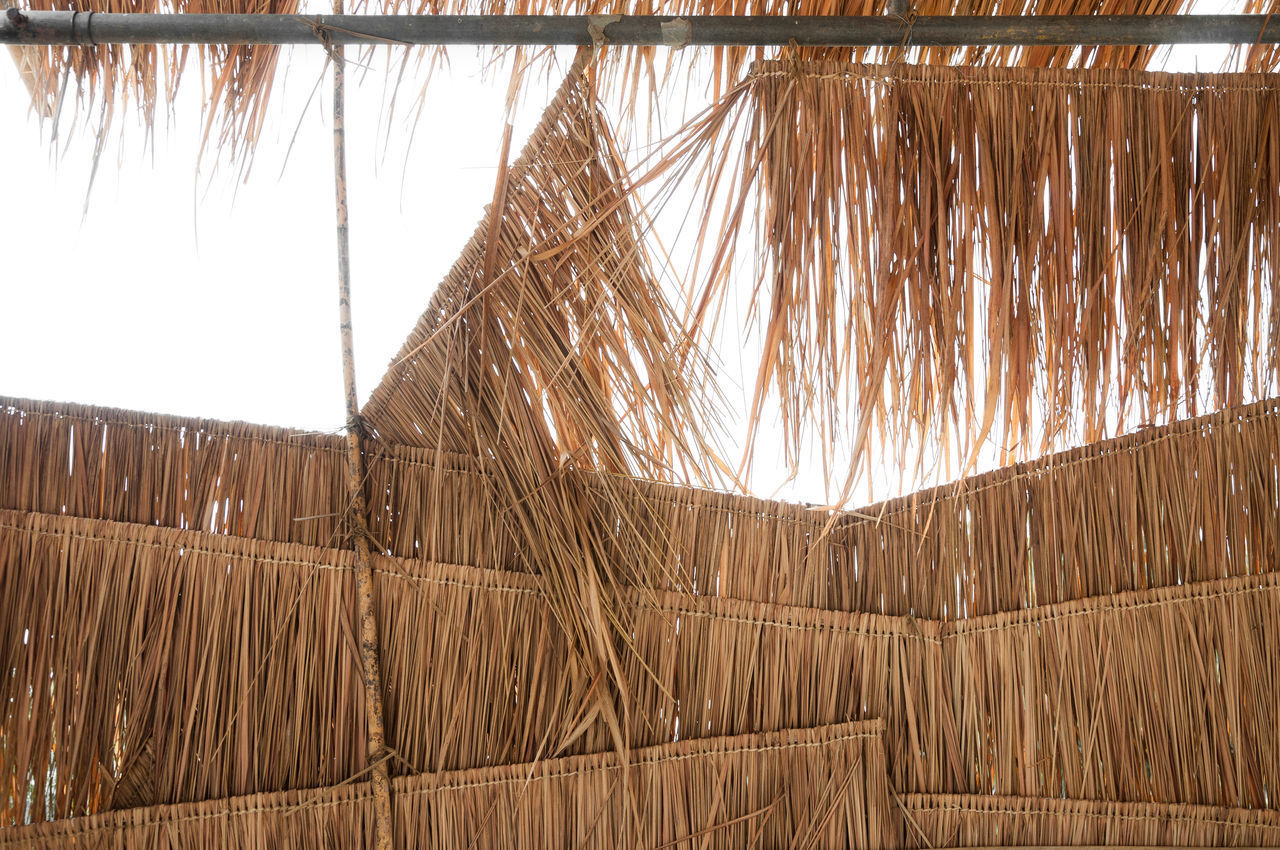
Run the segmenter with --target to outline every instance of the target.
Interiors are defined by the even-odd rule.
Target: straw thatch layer
[[[958,622],[844,613],[662,592],[626,594],[631,651],[620,656],[626,703],[612,706],[634,746],[882,717],[887,723],[886,750],[894,786],[906,791],[1065,794],[1081,798],[1265,806],[1280,774],[1280,668],[1268,642],[1280,604],[1280,572],[1106,597]],[[0,651],[13,675],[3,680],[0,772],[11,791],[5,802],[9,822],[96,810],[119,803],[162,802],[224,795],[228,790],[277,790],[336,782],[362,768],[360,697],[346,554],[211,535],[65,518],[0,513],[0,584],[4,629]],[[533,575],[376,558],[387,727],[396,773],[466,768],[611,749],[617,734]]]
[[[1280,812],[1271,811],[1146,803],[1117,803],[1051,798],[945,795],[905,795],[903,799],[906,847],[1046,846],[1077,845],[1196,847],[1280,846]]]
[[[947,624],[943,640],[962,759],[972,772],[966,791],[1032,796],[1062,796],[1101,800],[1175,802],[1257,808],[1270,807],[1280,774],[1280,658],[1274,642],[1280,611],[1280,573],[1273,573],[1124,594]]]
[[[244,793],[334,784],[364,766],[359,663],[353,640],[354,612],[348,553],[132,525],[0,512],[0,661],[6,673],[0,682],[0,824],[59,818],[126,805],[207,799]]]
[[[581,685],[607,721],[618,749],[626,749],[627,717],[612,717],[615,707],[627,708],[622,667],[631,630],[619,589],[647,584],[633,571],[643,560],[638,554],[616,561],[605,556],[606,543],[636,552],[645,544],[636,528],[600,526],[583,478],[571,471],[586,469],[667,479],[674,464],[701,478],[711,465],[701,360],[673,330],[679,324],[649,268],[636,215],[629,202],[612,136],[585,76],[591,53],[583,51],[522,153],[509,169],[503,160],[490,212],[366,406],[365,416],[383,440],[480,457],[519,552],[539,578],[542,591],[581,666]]]
[[[503,469],[503,461],[538,462],[669,479],[671,464],[694,464],[687,474],[699,476],[705,463],[706,406],[696,402],[705,381],[700,362],[677,332],[678,321],[656,281],[641,236],[641,221],[627,187],[610,128],[586,75],[591,56],[583,51],[514,163],[502,161],[493,203],[364,408],[364,417],[385,442],[491,458],[495,474],[517,474]]]
[[[702,175],[707,201],[705,267],[696,271],[704,325],[720,314],[713,308],[743,261],[756,268],[754,303],[763,325],[754,419],[777,399],[792,459],[811,436],[815,446],[847,446],[855,458],[852,482],[880,438],[895,465],[910,472],[916,462],[957,469],[989,440],[1011,459],[1274,394],[1280,366],[1280,301],[1274,297],[1280,245],[1280,84],[1269,74],[1226,75],[774,62],[758,64],[744,82],[679,134],[647,180],[668,168]]]
[[[666,846],[743,847],[756,840],[773,847],[797,837],[822,847],[876,849],[897,846],[899,831],[884,775],[879,722],[869,722],[771,734],[676,743],[633,752],[627,767],[613,753],[396,779],[394,785],[397,846],[470,846],[526,848],[555,846],[652,848]],[[334,788],[286,792],[120,812],[0,831],[0,846],[61,847],[70,843],[150,848],[291,846],[296,847],[360,847],[370,840],[373,796],[367,783]]]
[[[644,541],[640,549],[603,540],[609,560],[629,563],[625,571],[652,588],[818,608],[959,619],[1113,593],[1270,571],[1280,552],[1280,402],[1272,400],[1162,427],[1003,469],[848,513],[826,532],[827,516],[798,505],[613,477],[603,492],[586,476],[598,527],[635,529],[623,542]],[[342,509],[342,447],[337,437],[294,436],[282,429],[12,399],[0,401],[0,508],[155,524],[315,545],[337,545]],[[396,556],[527,571],[489,478],[464,457],[374,443],[368,458],[371,528],[378,542]]]

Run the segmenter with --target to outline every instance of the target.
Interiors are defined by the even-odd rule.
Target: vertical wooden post
[[[350,262],[345,153],[344,52],[342,46],[330,46],[333,65],[333,109],[334,159],[340,323],[346,416],[348,517],[355,553],[355,574],[359,621],[359,641],[364,685],[368,759],[374,796],[376,850],[392,850],[392,830],[389,777],[387,767],[378,635],[367,525],[367,506],[363,488],[364,474],[361,425],[355,380],[352,324],[350,302]],[[335,14],[342,14],[342,0],[335,0]]]

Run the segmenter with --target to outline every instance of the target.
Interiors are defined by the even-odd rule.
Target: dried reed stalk
[[[398,845],[538,847],[570,845],[583,848],[742,847],[756,841],[767,847],[798,840],[799,845],[876,850],[898,846],[898,827],[884,775],[879,723],[869,722],[768,734],[675,743],[634,752],[629,766],[606,754],[396,779],[394,783]],[[0,846],[39,848],[83,844],[149,848],[299,846],[366,846],[371,838],[372,789],[361,782],[341,787],[242,797],[92,816],[0,831]]]
[[[1194,847],[1276,846],[1280,841],[1280,815],[1276,811],[1149,803],[1114,803],[1052,798],[946,795],[906,795],[903,799],[906,847],[1027,846],[1075,845]]]
[[[989,441],[1009,460],[1109,434],[1274,394],[1280,362],[1280,303],[1274,292],[1280,249],[1280,88],[1273,75],[1207,75],[895,65],[887,67],[793,61],[758,64],[742,84],[680,132],[639,181],[696,177],[707,214],[699,232],[704,248],[693,274],[693,328],[712,335],[737,265],[747,262],[763,339],[752,410],[753,429],[776,400],[793,464],[810,435],[830,462],[838,445],[853,453],[846,493],[871,456],[899,467],[961,469]]]
[[[346,483],[348,506],[343,518],[347,523],[355,556],[355,587],[359,629],[359,647],[364,690],[367,746],[367,769],[373,791],[374,850],[390,850],[393,842],[389,775],[386,763],[389,752],[385,736],[383,689],[379,651],[377,609],[370,555],[367,504],[364,491],[365,473],[363,438],[356,385],[352,317],[345,128],[345,57],[343,46],[328,45],[332,63],[333,143],[340,338],[346,421],[347,470]],[[333,14],[343,14],[343,0],[334,0]]]

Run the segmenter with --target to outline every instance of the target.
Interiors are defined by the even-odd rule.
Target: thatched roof
[[[690,485],[734,478],[715,448],[714,381],[684,319],[666,300],[645,241],[646,220],[581,58],[522,154],[501,170],[489,213],[345,440],[269,427],[0,398],[0,752],[0,846],[348,846],[371,842],[381,770],[389,771],[397,840],[463,846],[818,846],[876,848],[1016,843],[1280,844],[1280,655],[1280,400],[1263,397],[1276,378],[1280,133],[1274,80],[1134,77],[1136,73],[766,66],[695,122],[637,180],[648,186],[720,146],[720,133],[746,114],[750,168],[736,171],[731,209],[762,197],[774,297],[762,372],[800,419],[831,411],[852,379],[859,447],[877,421],[885,434],[973,441],[997,424],[1024,443],[1036,415],[1053,445],[1072,401],[1105,387],[1083,418],[1102,416],[1114,389],[1154,420],[1175,417],[1207,347],[1214,413],[1138,431],[853,511],[817,510]],[[875,279],[849,288],[846,325],[832,268],[863,269],[823,253],[836,235],[883,262]],[[845,157],[886,166],[858,190],[828,180]],[[367,720],[382,713],[388,750],[365,742]],[[983,303],[987,349],[974,328],[955,321]],[[861,134],[885,108],[897,135]],[[980,222],[1000,229],[981,249],[968,230]],[[1060,260],[1062,276],[1013,270]],[[359,576],[371,576],[372,601],[356,596]],[[812,192],[800,206],[780,186]]]
[[[1096,837],[1149,835],[1151,841],[1262,841],[1280,822],[1261,813],[1175,808],[1184,804],[1265,809],[1280,774],[1280,673],[1271,641],[1280,595],[1275,553],[1280,536],[1280,405],[1272,401],[1090,447],[849,514],[822,537],[823,520],[795,506],[619,478],[655,557],[627,568],[652,588],[626,591],[635,652],[622,655],[633,745],[675,758],[667,741],[771,732],[882,718],[887,778],[912,816],[842,791],[841,800],[878,825],[844,835],[855,846],[891,846],[929,836],[1062,835],[1064,818]],[[351,553],[321,546],[342,506],[337,440],[250,426],[7,399],[0,425],[0,574],[7,711],[0,750],[10,823],[107,811],[125,784],[129,803],[185,803],[0,834],[11,842],[87,828],[144,842],[150,824],[200,814],[221,841],[254,831],[359,830],[362,709],[352,629]],[[388,732],[405,830],[503,830],[538,811],[557,823],[615,790],[528,788],[525,793],[569,794],[550,809],[518,794],[486,822],[482,800],[416,809],[415,791],[476,776],[550,775],[565,754],[599,753],[580,764],[610,764],[610,734],[571,700],[572,653],[484,473],[375,443],[370,450],[370,492],[386,493],[371,523],[384,555],[375,557]],[[680,796],[639,797],[639,820],[685,817],[709,824],[760,812],[761,796],[707,814],[688,779]],[[1147,801],[1171,805],[1189,824],[1180,831]],[[141,758],[150,766],[140,795],[129,767]],[[675,837],[679,825],[617,835]],[[280,821],[280,805],[313,813]],[[1105,800],[1134,804],[1135,822]],[[999,818],[960,818],[967,806]],[[826,769],[804,755],[805,775]],[[344,791],[305,793],[350,780]],[[275,796],[212,803],[246,793]],[[598,474],[580,473],[590,494]]]

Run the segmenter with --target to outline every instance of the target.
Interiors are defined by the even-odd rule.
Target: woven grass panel
[[[347,553],[168,529],[0,511],[0,655],[7,673],[0,681],[0,824],[67,817],[117,806],[198,800],[252,792],[329,785],[347,778],[365,763],[360,669],[354,643],[355,613]]]
[[[602,523],[633,523],[645,529],[649,576],[678,578],[682,591],[837,610],[878,612],[945,620],[962,619],[1111,593],[1269,571],[1280,565],[1280,401],[1272,399],[1086,446],[856,510],[837,520],[825,536],[826,515],[799,506],[695,489],[637,482],[615,488],[620,511],[601,499]]]
[[[1115,592],[1270,571],[1280,559],[1280,401],[1268,400],[1046,457],[855,511],[823,537],[824,518],[797,505],[618,478],[595,504],[602,528],[625,519],[643,531],[645,562],[633,566],[655,588],[820,608],[959,619]],[[344,506],[341,447],[335,438],[295,437],[280,429],[18,400],[0,400],[0,507],[206,530],[303,543],[336,545],[336,516]],[[495,568],[521,568],[491,487],[468,459],[433,451],[376,444],[370,454],[369,475],[374,534],[394,555]]]
[[[1254,846],[1263,847],[1280,845],[1280,811],[1146,803],[1120,803],[1051,798],[952,795],[905,795],[903,799],[906,847],[1042,846],[1069,845],[1200,847]]]
[[[341,438],[300,434],[287,429],[241,423],[184,418],[115,409],[17,399],[0,399],[0,508],[208,531],[244,537],[324,546],[336,542],[337,515],[345,501],[345,452]]]
[[[545,848],[563,846],[590,848],[656,848],[696,836],[697,846],[739,848],[759,840],[763,846],[781,846],[798,836],[809,846],[874,850],[898,846],[901,829],[889,799],[878,722],[677,743],[633,751],[625,770],[614,753],[400,778],[393,781],[397,846]],[[70,844],[140,848],[361,847],[371,841],[371,792],[366,784],[355,783],[339,788],[296,791],[133,810],[0,831],[0,847],[51,848]]]
[[[0,398],[0,508],[211,532],[265,540],[334,547],[341,544],[340,519],[347,503],[345,476],[346,448],[339,437],[303,434],[280,428],[67,404]],[[465,458],[406,449],[377,448],[368,459],[368,482],[374,534],[395,554],[451,562],[513,567],[487,482],[469,470],[475,465]]]
[[[629,742],[634,746],[655,745],[675,740],[818,726],[850,720],[886,717],[893,734],[885,738],[889,760],[900,764],[912,760],[911,753],[932,753],[930,764],[915,761],[921,774],[938,773],[941,717],[933,706],[945,703],[940,687],[941,660],[935,625],[873,615],[849,615],[730,600],[714,600],[664,593],[631,601],[634,652],[622,655],[630,702]],[[437,770],[611,749],[612,743],[602,721],[581,716],[582,706],[571,701],[573,677],[582,675],[532,576],[449,566],[402,564],[379,558],[375,565],[378,584],[388,738],[415,770]]]
[[[964,764],[979,767],[967,791],[1026,796],[1062,796],[1101,800],[1175,802],[1255,808],[1272,806],[1280,778],[1280,655],[1275,644],[1280,607],[1280,572],[1115,595],[949,624],[942,638]]]
[[[954,623],[659,593],[632,597],[633,651],[624,655],[629,738],[633,746],[883,717],[889,773],[901,791],[1012,793],[1262,807],[1280,775],[1280,662],[1268,642],[1280,604],[1280,572],[1098,598]],[[226,795],[223,789],[278,790],[338,782],[363,766],[358,733],[360,718],[350,611],[338,595],[347,583],[345,554],[172,530],[6,513],[2,527],[3,654],[14,674],[4,682],[5,725],[0,772],[9,778],[8,820],[24,818],[26,778],[58,774],[53,792],[38,790],[33,817],[49,817],[113,806],[116,783],[124,799],[162,802]],[[380,558],[376,560],[388,734],[400,773],[465,768],[612,749],[601,719],[582,712],[580,670],[532,575]],[[136,763],[155,779],[139,793]]]

